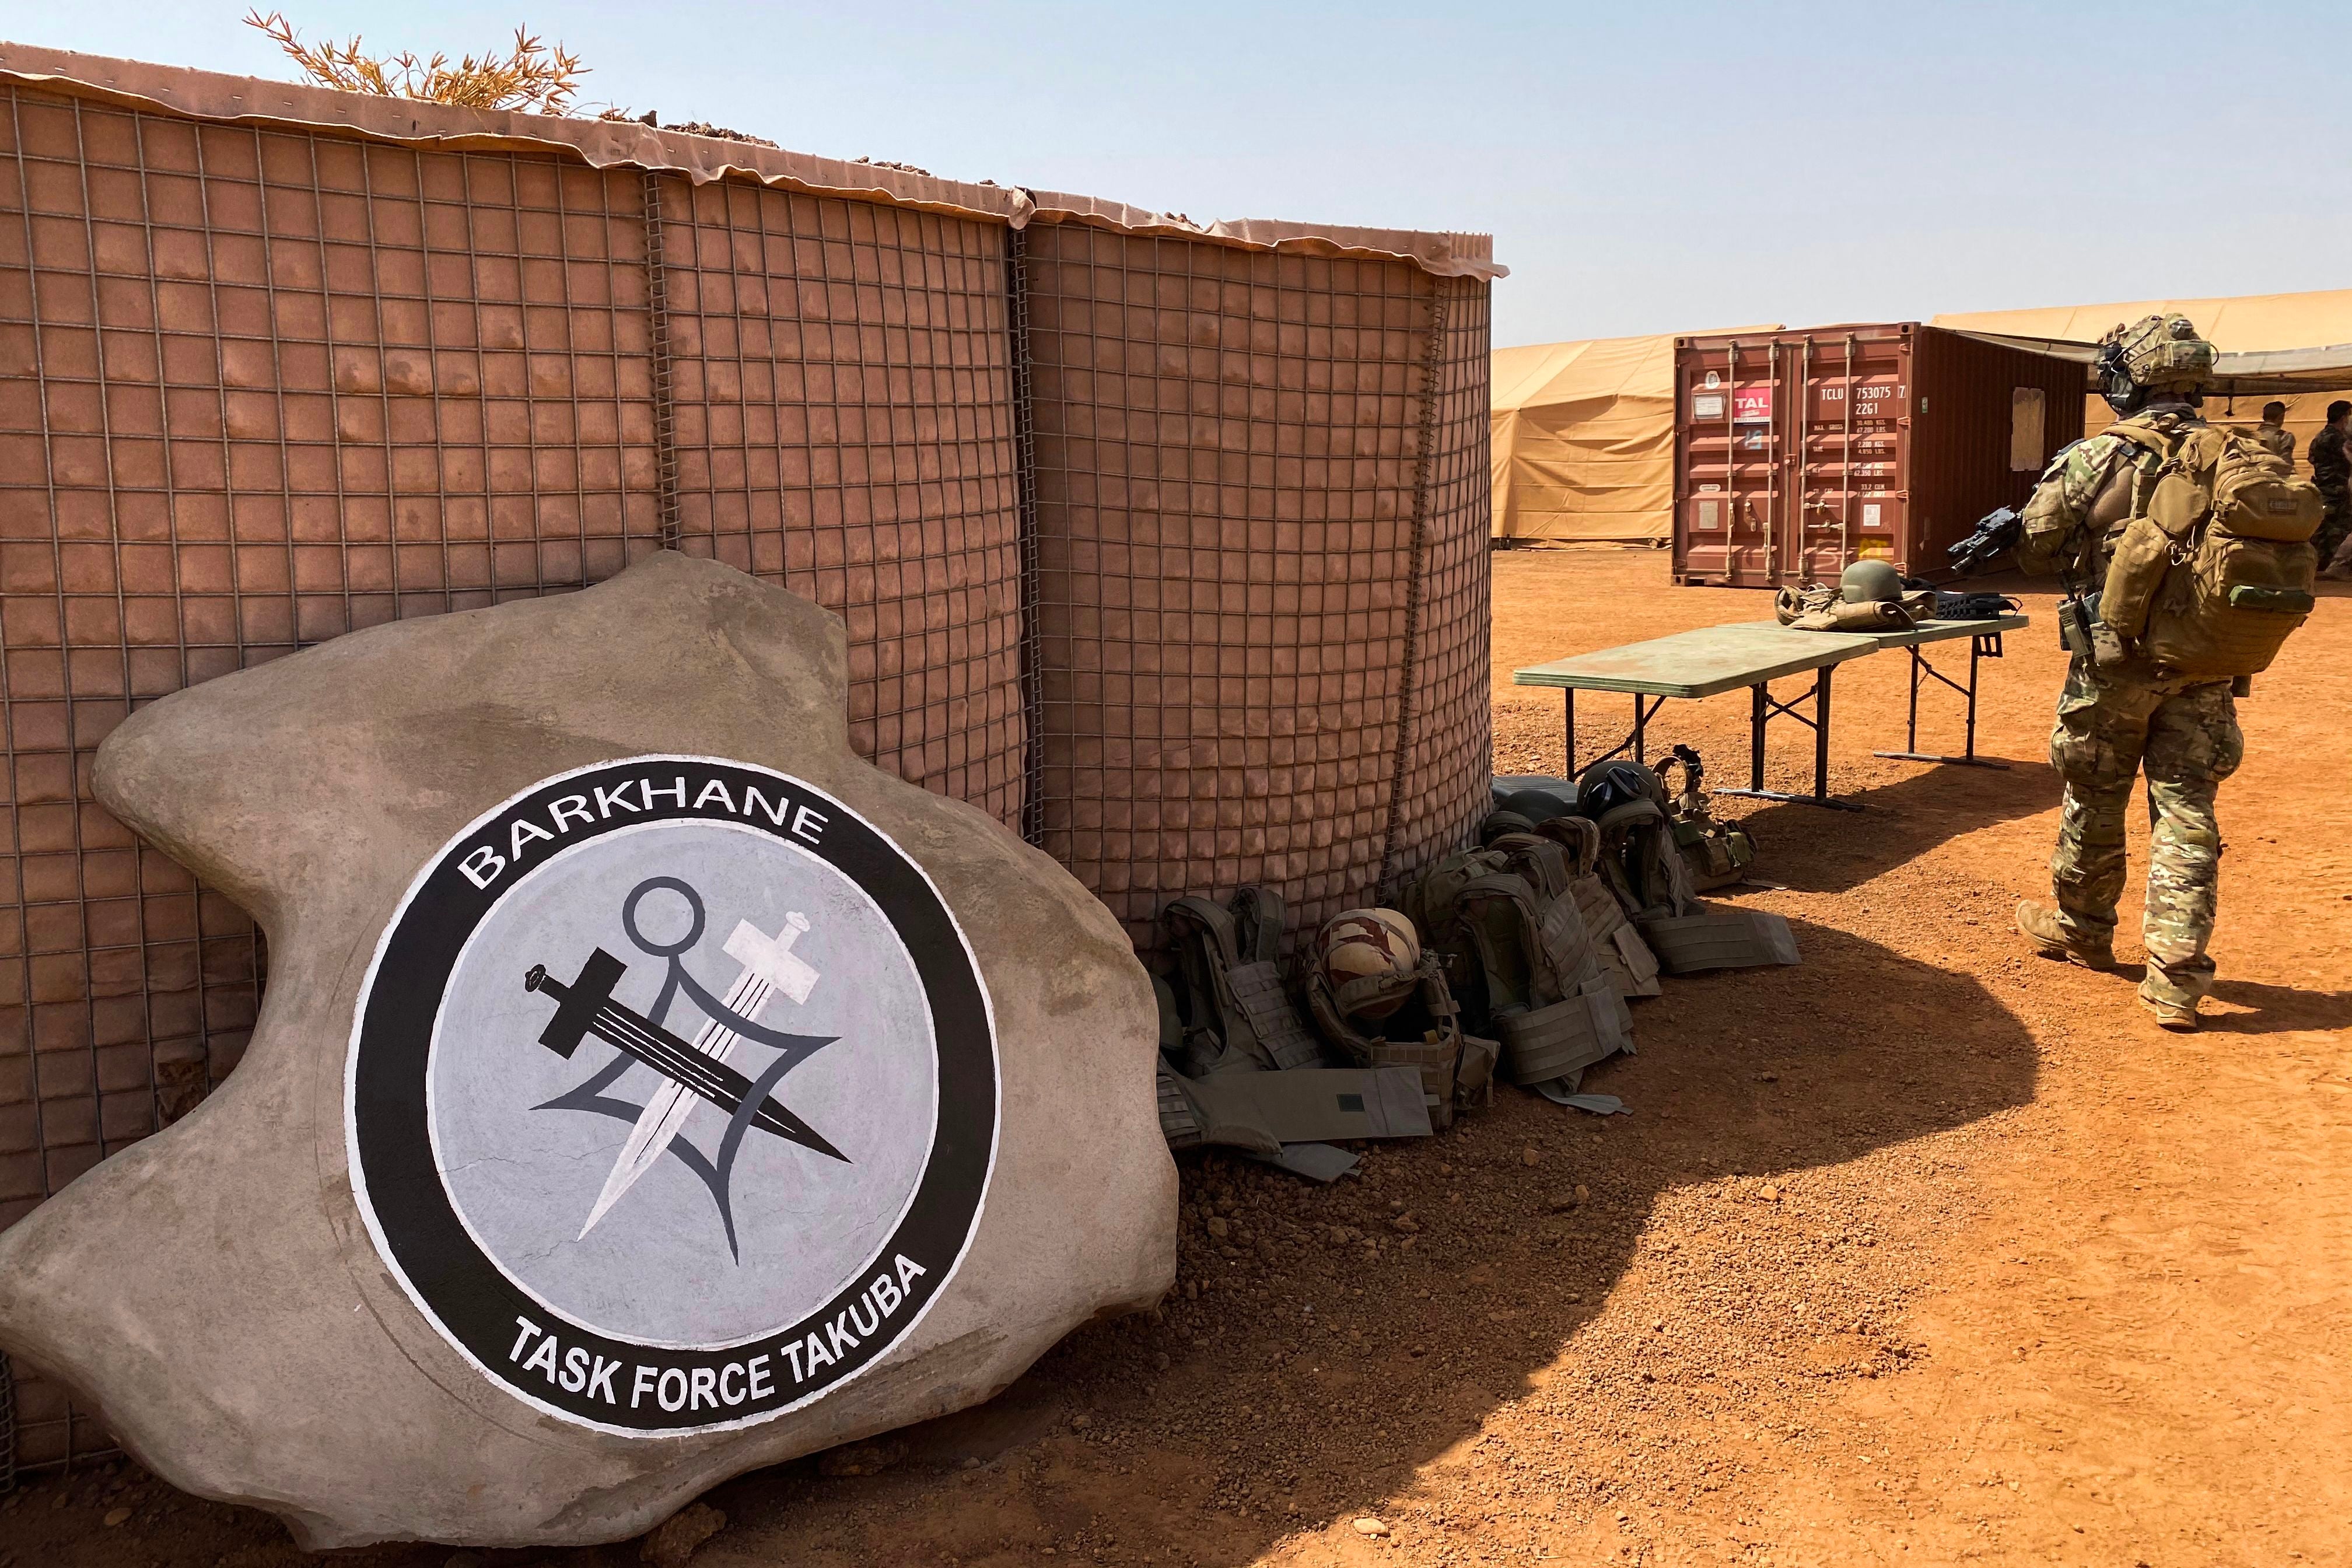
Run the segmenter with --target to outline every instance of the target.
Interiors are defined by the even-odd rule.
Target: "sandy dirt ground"
[[[2345,823],[2352,603],[2336,590],[2242,710],[2249,761],[2221,797],[2227,844],[2218,992],[2205,1033],[2167,1037],[2133,1004],[2137,944],[2115,975],[2032,959],[2010,931],[2015,900],[2042,891],[2059,791],[2044,752],[2061,668],[2045,595],[2027,596],[2038,624],[1986,668],[1980,744],[2007,772],[1874,760],[1901,742],[1905,664],[1898,654],[1847,664],[1838,676],[1832,785],[1864,814],[1727,800],[1761,839],[1763,888],[1733,895],[1795,922],[1802,967],[1677,981],[1635,1011],[1640,1052],[1593,1075],[1634,1112],[1602,1121],[1508,1090],[1446,1137],[1373,1151],[1360,1179],[1320,1189],[1214,1157],[1185,1159],[1182,1282],[1163,1311],[1078,1333],[993,1405],[863,1449],[740,1478],[710,1496],[730,1520],[695,1564],[1291,1564],[2048,1563],[2171,1567],[2352,1561],[2352,851]],[[1559,697],[1509,684],[1515,665],[1768,611],[1761,595],[1669,587],[1662,552],[1557,550],[1496,557],[1497,770],[1554,771],[1560,758]],[[265,1515],[194,1501],[121,1464],[33,1479],[0,1507],[0,1566],[276,1568],[305,1560]],[[550,1552],[386,1547],[332,1559],[372,1568],[618,1567],[641,1556],[630,1544]],[[1653,733],[1698,744],[1723,784],[1745,770],[1747,703],[1741,694],[1666,707]],[[1810,738],[1784,721],[1770,750],[1774,784],[1792,788],[1810,769]],[[1587,700],[1587,753],[1623,729],[1622,700]],[[1957,743],[1957,699],[1933,693],[1924,742]]]

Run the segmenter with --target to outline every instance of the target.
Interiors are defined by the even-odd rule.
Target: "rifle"
[[[2059,608],[2059,627],[2062,647],[2103,667],[2121,662],[2126,656],[2120,640],[2099,618],[2101,590],[2085,590],[2067,565],[2061,563],[2057,573],[2063,594]],[[1985,516],[1971,533],[1948,549],[1955,575],[1968,576],[2016,548],[2022,535],[2022,518],[2013,508],[2000,507]]]
[[[1948,548],[1948,555],[1955,576],[1969,576],[2016,547],[2021,539],[2022,521],[2020,512],[2005,505],[1984,516],[1970,534]]]

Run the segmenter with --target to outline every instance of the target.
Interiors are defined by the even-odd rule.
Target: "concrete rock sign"
[[[75,1386],[144,1462],[188,1490],[277,1510],[313,1548],[408,1537],[486,1545],[585,1543],[637,1534],[726,1476],[979,1402],[1075,1325],[1156,1300],[1173,1274],[1175,1179],[1156,1123],[1152,994],[1115,920],[1066,873],[976,811],[883,775],[849,750],[842,628],[813,605],[719,566],[661,554],[585,593],[377,628],[166,699],[131,719],[100,752],[98,792],[120,816],[255,912],[269,938],[270,981],[247,1060],[194,1115],[103,1164],[0,1237],[0,1342]]]

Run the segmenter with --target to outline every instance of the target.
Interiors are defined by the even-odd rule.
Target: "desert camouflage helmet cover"
[[[2216,359],[2215,346],[2200,337],[2193,323],[2187,317],[2173,313],[2155,313],[2129,324],[2117,324],[2100,342],[2111,351],[2105,359],[2142,388],[2194,389],[2210,381]]]
[[[1377,976],[1402,980],[1414,974],[1421,958],[1420,939],[1411,921],[1398,910],[1380,908],[1346,910],[1321,927],[1315,942],[1316,962],[1335,994],[1346,991],[1350,983]],[[1395,1012],[1406,998],[1407,991],[1400,989],[1352,1008],[1360,1016],[1376,1019]]]

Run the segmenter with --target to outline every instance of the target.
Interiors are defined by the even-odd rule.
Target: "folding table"
[[[1890,647],[1906,648],[1911,660],[1906,751],[1877,755],[1997,767],[2002,764],[1975,756],[1978,679],[1982,659],[2001,658],[2001,635],[2031,625],[2028,616],[2012,613],[1992,619],[1933,621],[1900,630],[1865,633],[1800,631],[1771,622],[1741,623],[1698,628],[1647,641],[1575,656],[1518,669],[1514,683],[1563,689],[1566,776],[1575,776],[1575,695],[1578,690],[1626,692],[1633,696],[1633,727],[1626,739],[1592,762],[1631,752],[1644,763],[1647,723],[1667,699],[1698,700],[1745,686],[1751,697],[1750,785],[1745,789],[1721,789],[1716,793],[1858,811],[1859,805],[1830,797],[1826,784],[1833,670],[1838,664]],[[1770,719],[1785,715],[1814,731],[1814,778],[1811,794],[1791,794],[1764,789],[1764,737]],[[1956,758],[1917,752],[1918,696],[1923,675],[1959,691],[1967,700],[1965,751]],[[1965,687],[1933,667],[1920,651],[1926,645],[1965,638],[1970,639],[1969,673]],[[1812,685],[1785,700],[1771,695],[1772,680],[1811,673]],[[1798,710],[1808,695],[1814,700],[1811,717]]]

